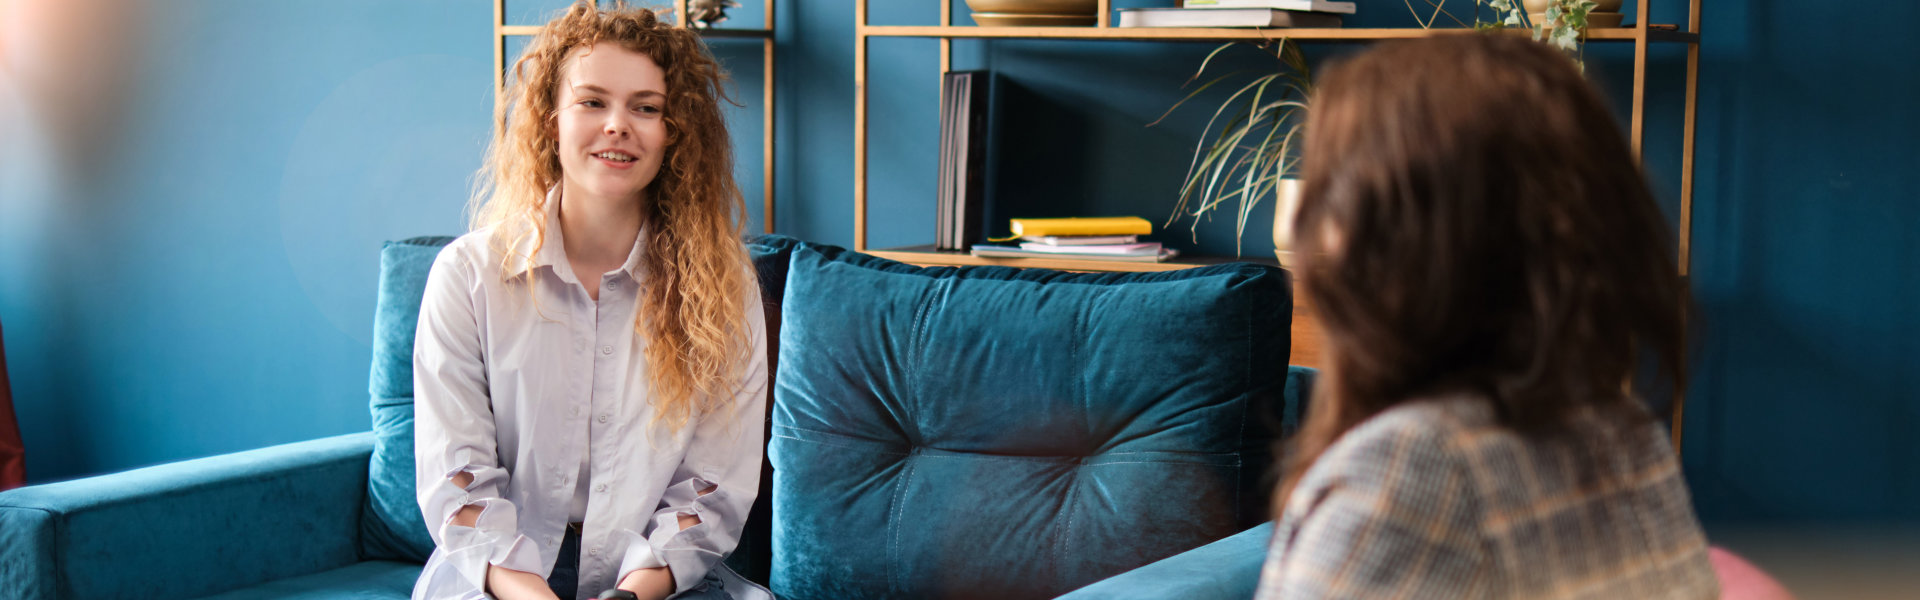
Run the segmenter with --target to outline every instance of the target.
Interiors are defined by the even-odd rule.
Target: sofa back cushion
[[[365,558],[424,562],[434,548],[417,503],[414,480],[413,351],[417,320],[427,275],[438,252],[455,238],[435,235],[386,243],[382,251],[370,386],[371,408],[375,444],[369,467],[369,483],[361,526],[362,553]]]
[[[748,236],[745,244],[756,271],[761,290],[769,353],[767,365],[769,376],[777,372],[779,360],[779,340],[783,311],[781,303],[786,285],[791,252],[802,243],[787,236],[767,234]],[[745,528],[735,549],[726,559],[726,564],[737,573],[764,586],[769,580],[772,552],[771,534],[772,506],[771,496],[773,469],[770,462],[763,460],[759,494],[750,510]],[[768,440],[773,432],[770,421],[773,408],[774,388],[769,384],[766,406],[768,423],[764,430]]]
[[[1292,300],[1285,271],[1245,263],[1159,273],[1087,274],[988,267],[923,269],[823,245],[803,244],[795,250],[788,277],[770,456],[774,472],[773,588],[783,598],[1047,598],[1228,535],[1266,519],[1268,486],[1262,484],[1286,378]]]

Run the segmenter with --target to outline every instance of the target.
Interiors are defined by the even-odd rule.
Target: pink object
[[[1723,548],[1711,546],[1709,555],[1710,561],[1720,582],[1722,591],[1721,600],[1793,600],[1794,596],[1776,580],[1745,559]]]
[[[24,447],[13,406],[5,360],[4,342],[0,340],[0,491],[22,486],[25,482],[24,455]]]

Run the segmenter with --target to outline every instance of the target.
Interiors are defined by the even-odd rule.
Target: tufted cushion
[[[1245,263],[1164,273],[1082,274],[991,267],[922,269],[827,246],[804,244],[794,252],[788,278],[770,457],[774,465],[773,587],[780,596],[795,598],[1046,598],[1225,536],[1266,519],[1264,475],[1276,420],[1254,415],[1276,415],[1287,374],[1291,296],[1284,271]]]
[[[382,250],[370,389],[375,448],[370,459],[368,493],[361,523],[362,553],[365,558],[424,562],[434,548],[417,503],[414,480],[413,353],[416,324],[428,272],[438,252],[455,238],[435,235],[387,243]]]

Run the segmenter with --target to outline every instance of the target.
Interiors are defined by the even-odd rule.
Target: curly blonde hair
[[[695,416],[705,414],[730,400],[731,382],[746,365],[749,351],[746,294],[754,284],[741,238],[744,201],[734,180],[731,142],[718,102],[733,102],[722,87],[728,78],[696,33],[661,21],[654,11],[627,7],[624,1],[602,10],[591,0],[581,0],[542,28],[513,66],[508,84],[498,91],[492,138],[472,201],[472,229],[495,227],[491,243],[506,256],[501,265],[503,277],[511,278],[517,264],[529,264],[546,240],[547,191],[561,182],[563,174],[557,148],[556,91],[573,51],[607,41],[651,58],[666,73],[666,149],[661,170],[645,191],[651,201],[640,203],[648,227],[642,264],[648,279],[635,329],[647,342],[645,353],[656,411],[654,421],[676,432]]]

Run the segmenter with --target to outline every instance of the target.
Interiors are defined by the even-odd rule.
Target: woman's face
[[[653,181],[661,167],[667,133],[664,118],[667,91],[664,71],[649,57],[609,42],[577,51],[565,69],[556,91],[558,151],[563,174],[563,198],[595,202],[637,202],[640,191]]]

